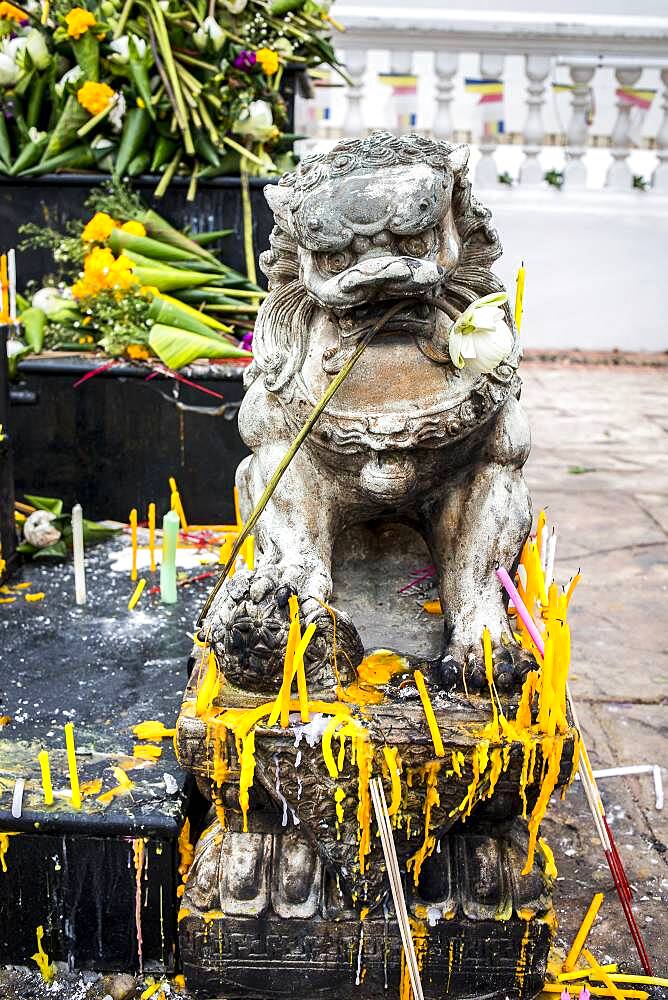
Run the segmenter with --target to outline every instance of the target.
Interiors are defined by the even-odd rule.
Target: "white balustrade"
[[[660,193],[668,194],[668,69],[664,69],[661,73],[661,80],[664,86],[662,107],[663,111],[663,119],[656,138],[656,144],[658,163],[652,178],[652,183],[654,190]]]
[[[611,136],[612,147],[611,152],[613,159],[609,167],[606,179],[606,186],[618,190],[627,190],[632,180],[632,174],[627,162],[631,149],[631,107],[628,101],[621,95],[617,103],[618,112],[616,121]],[[614,72],[620,87],[631,87],[639,81],[642,72],[641,68],[626,69],[620,67]]]
[[[585,187],[586,181],[586,171],[584,161],[587,138],[587,115],[591,108],[591,91],[590,84],[595,72],[595,66],[571,65],[570,70],[570,75],[573,87],[571,105],[571,115],[566,135],[567,142],[565,175],[570,187]]]
[[[668,193],[668,17],[655,17],[482,11],[416,7],[384,7],[349,1],[335,3],[331,13],[346,29],[339,39],[346,50],[341,54],[352,84],[332,97],[340,110],[338,125],[328,121],[326,134],[364,135],[373,127],[409,130],[407,107],[417,113],[417,130],[441,138],[471,136],[476,183],[481,187],[497,186],[500,162],[513,164],[512,169],[523,186],[543,184],[546,167],[563,169],[566,187],[586,187],[592,145],[610,149],[597,151],[601,179],[608,188],[631,190],[638,148],[642,149],[655,192]],[[481,79],[505,81],[506,134],[498,135],[493,119],[500,105],[477,105],[481,95],[468,93],[461,77],[478,73]],[[418,95],[394,95],[377,84],[377,64],[382,52],[391,73],[403,76],[419,71]],[[650,113],[643,118],[642,99],[634,101],[634,87],[646,88],[647,72],[653,87],[660,72],[661,90]],[[548,101],[554,82],[567,86],[571,93]],[[613,110],[612,97],[614,88],[631,88],[631,100],[621,94]],[[510,144],[519,146],[518,156],[509,159],[505,151]]]
[[[542,182],[544,172],[539,160],[544,138],[544,130],[542,110],[545,100],[545,83],[553,61],[546,55],[526,55],[525,60],[525,70],[527,78],[527,102],[528,108],[524,131],[524,160],[520,168],[519,179],[523,184],[537,184]]]
[[[475,182],[480,187],[493,187],[497,185],[498,172],[494,156],[497,144],[496,130],[492,127],[498,117],[498,113],[494,116],[484,115],[482,131],[479,144],[480,157],[475,172]],[[496,80],[502,77],[504,65],[504,57],[498,53],[481,53],[480,58],[480,75],[482,79]]]

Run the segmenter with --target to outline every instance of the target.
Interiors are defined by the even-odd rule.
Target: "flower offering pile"
[[[25,353],[40,353],[44,349],[103,353],[136,361],[156,357],[171,369],[178,369],[200,358],[248,360],[254,316],[265,293],[243,275],[223,263],[197,239],[178,231],[128,191],[116,186],[107,194],[95,193],[91,203],[99,206],[87,222],[69,222],[67,236],[45,227],[25,226],[25,247],[44,246],[52,250],[58,274],[27,298],[19,298],[23,305],[19,318],[24,340],[14,342],[12,352],[14,362]],[[228,231],[205,234],[209,240],[223,238]]]
[[[290,166],[293,135],[284,132],[289,117],[280,86],[286,66],[303,69],[323,63],[338,65],[327,35],[331,26],[326,4],[310,0],[201,0],[192,3],[175,0],[89,0],[88,6],[76,6],[66,0],[30,0],[24,5],[0,2],[0,173],[31,177],[61,170],[98,170],[119,175],[162,174],[157,193],[163,194],[175,173],[191,177],[190,196],[194,197],[198,178],[240,173],[240,168],[265,175]]]

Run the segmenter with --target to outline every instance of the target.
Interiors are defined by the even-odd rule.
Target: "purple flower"
[[[252,50],[241,50],[234,60],[234,67],[244,70],[249,70],[256,64],[256,53]]]
[[[590,1000],[591,994],[588,988],[585,986],[581,989],[578,1000]]]
[[[252,351],[253,337],[253,331],[251,330],[245,333],[242,339],[240,344],[241,348],[248,351]]]

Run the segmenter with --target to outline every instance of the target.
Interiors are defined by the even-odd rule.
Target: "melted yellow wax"
[[[436,839],[430,832],[432,808],[441,804],[438,789],[438,776],[441,765],[437,760],[427,764],[422,770],[425,785],[424,808],[424,836],[423,843],[415,854],[407,860],[407,868],[412,868],[414,885],[418,885],[421,869],[425,859],[431,854],[435,846]]]
[[[32,960],[36,962],[43,979],[47,983],[51,982],[55,975],[56,969],[55,965],[51,964],[46,953],[43,948],[42,942],[44,935],[44,929],[41,924],[36,928],[37,952],[31,956]]]
[[[200,673],[197,689],[195,710],[198,717],[203,717],[209,712],[220,687],[220,675],[214,651],[210,649],[206,660],[206,666],[203,675]],[[204,656],[201,661],[204,662]]]
[[[391,799],[388,809],[388,815],[391,817],[397,813],[401,804],[402,792],[400,777],[402,769],[402,764],[397,747],[391,747],[387,745],[383,747],[383,755],[388,771],[391,783]]]
[[[7,868],[6,857],[9,846],[9,837],[18,835],[18,831],[14,832],[0,832],[0,866],[3,872],[6,873],[8,869]]]
[[[428,926],[422,921],[409,917],[410,928],[414,946],[419,974],[423,972],[425,960],[428,952]],[[410,1000],[414,997],[407,966],[404,949],[402,947],[400,970],[400,989],[399,994],[400,1000]]]

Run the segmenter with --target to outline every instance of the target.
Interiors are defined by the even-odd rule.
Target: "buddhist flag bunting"
[[[465,89],[470,92],[480,94],[479,104],[483,104],[501,102],[504,96],[504,84],[502,80],[494,79],[465,78]]]
[[[409,74],[384,74],[378,74],[379,81],[383,84],[392,87],[392,91],[394,95],[412,95],[417,93],[417,86],[418,76]]]
[[[619,100],[620,104],[636,107],[646,110],[650,108],[656,90],[652,89],[647,89],[626,87],[616,89],[616,95]]]

